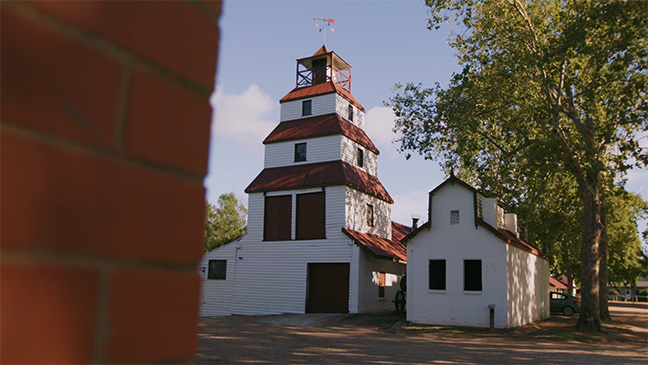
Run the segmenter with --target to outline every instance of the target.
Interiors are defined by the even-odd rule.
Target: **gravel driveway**
[[[474,328],[408,325],[398,315],[361,315],[320,317],[312,321],[306,316],[240,316],[203,318],[200,325],[199,348],[195,363],[385,363],[389,364],[446,362],[461,363],[648,363],[648,305],[620,303],[610,306],[614,322],[606,325],[609,334],[584,334],[573,330],[577,317],[552,316],[549,320],[510,330],[493,330]]]

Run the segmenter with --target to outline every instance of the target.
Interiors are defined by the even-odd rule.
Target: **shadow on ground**
[[[475,328],[405,325],[404,316],[392,315],[353,315],[331,321],[318,327],[310,325],[269,323],[281,316],[240,316],[204,318],[200,325],[200,347],[195,363],[242,363],[246,362],[295,363],[402,363],[437,362],[470,363],[522,363],[527,362],[562,363],[648,363],[647,347],[648,343],[648,307],[631,308],[623,307],[611,307],[614,323],[606,325],[607,335],[576,332],[573,328],[578,317],[554,316],[549,320],[510,330],[494,330]]]

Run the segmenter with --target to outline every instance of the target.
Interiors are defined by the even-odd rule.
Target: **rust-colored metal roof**
[[[388,240],[379,236],[367,233],[362,233],[345,228],[341,230],[348,236],[377,256],[388,258],[401,263],[406,263],[407,259],[407,252],[406,247],[399,239],[409,227],[393,222],[392,223],[392,239]]]
[[[549,276],[549,280],[550,286],[552,286],[556,288],[557,289],[568,289],[567,285],[566,285],[559,280],[551,276]]]
[[[371,175],[364,171],[345,162],[339,160],[329,162],[295,165],[264,169],[245,190],[246,193],[286,190],[343,185],[351,187],[376,197],[393,205],[393,200],[376,176]]]
[[[263,142],[265,144],[301,139],[341,134],[356,142],[379,155],[379,151],[363,130],[358,127],[337,114],[327,114],[318,116],[283,122],[278,125],[266,138]]]
[[[280,103],[305,98],[332,93],[338,93],[348,101],[364,112],[365,110],[361,104],[347,91],[336,85],[333,81],[329,81],[309,86],[296,88],[280,99]]]
[[[314,57],[325,54],[330,53],[330,52],[326,46],[327,45],[324,45],[310,57]]]

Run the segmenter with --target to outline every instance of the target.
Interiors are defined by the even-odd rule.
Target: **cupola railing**
[[[297,87],[303,87],[316,85],[321,83],[333,81],[337,85],[341,87],[349,93],[351,89],[351,77],[334,66],[330,65],[309,69],[297,69]]]

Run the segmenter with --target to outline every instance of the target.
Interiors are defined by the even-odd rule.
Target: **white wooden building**
[[[399,240],[409,233],[409,228],[391,221],[390,208],[393,201],[377,177],[377,156],[379,151],[364,132],[365,110],[351,94],[351,67],[336,54],[323,46],[313,56],[297,60],[297,83],[295,88],[280,100],[280,122],[264,141],[265,151],[264,169],[245,190],[248,195],[248,234],[242,238],[205,254],[201,266],[203,282],[201,316],[241,314],[249,315],[316,312],[354,313],[391,310],[400,279],[405,271],[406,248]]]
[[[452,175],[429,193],[429,206],[428,221],[403,239],[407,246],[408,269],[407,276],[407,319],[413,323],[486,327],[491,326],[491,309],[495,327],[500,328],[516,327],[531,322],[549,318],[549,262],[538,250],[521,240],[517,232],[517,218],[515,214],[505,213],[494,198],[488,198],[466,183]]]

